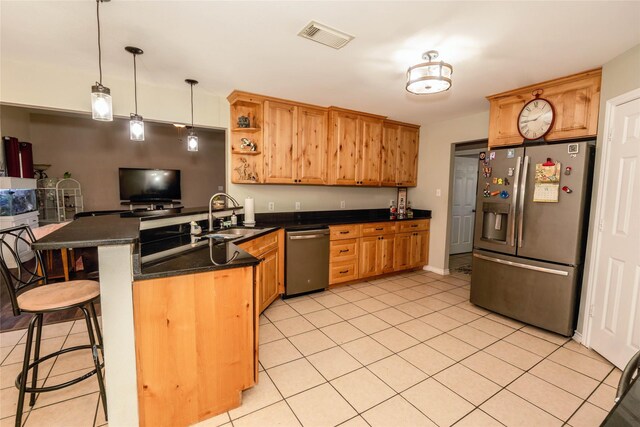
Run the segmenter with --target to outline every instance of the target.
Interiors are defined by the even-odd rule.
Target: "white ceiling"
[[[335,105],[389,116],[395,119],[423,124],[482,111],[488,108],[487,95],[597,67],[640,42],[640,2],[480,2],[410,2],[332,1],[299,2],[135,1],[114,0],[101,6],[104,82],[108,86],[110,76],[132,77],[132,59],[123,46],[134,45],[146,51],[138,60],[138,79],[154,85],[184,87],[184,78],[197,78],[200,82],[198,89],[225,96],[234,88],[326,106]],[[1,57],[24,61],[49,63],[97,72],[95,1],[13,1],[1,0]],[[421,96],[409,95],[404,89],[406,68],[419,61],[423,51],[438,49],[443,60],[454,66],[452,90],[442,94]],[[311,19],[355,36],[354,40],[339,51],[295,36]]]

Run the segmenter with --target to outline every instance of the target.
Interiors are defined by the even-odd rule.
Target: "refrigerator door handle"
[[[518,247],[522,247],[523,241],[523,230],[524,214],[525,194],[527,179],[529,160],[529,156],[525,156],[524,161],[522,178],[520,182],[520,194],[518,220]]]
[[[563,276],[567,276],[570,274],[566,271],[558,270],[530,265],[506,260],[487,256],[480,254],[474,253],[473,256],[477,258],[497,263],[525,269],[537,271],[556,275]]]
[[[514,179],[514,193],[511,205],[510,212],[510,235],[510,246],[515,246],[515,232],[516,218],[515,220],[516,212],[516,203],[518,203],[518,189],[520,174],[520,170],[522,161],[522,157],[518,156],[517,160]]]

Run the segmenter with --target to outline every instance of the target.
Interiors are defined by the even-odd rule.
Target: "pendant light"
[[[97,23],[99,72],[99,80],[91,89],[92,119],[100,121],[113,121],[112,101],[109,88],[102,85],[102,73],[101,50],[100,14],[100,2],[107,2],[110,0],[96,0],[97,7],[96,11],[97,17]]]
[[[424,53],[422,58],[427,61],[408,68],[407,73],[407,77],[406,90],[411,93],[419,95],[436,93],[448,90],[451,86],[452,66],[442,61],[435,62],[439,55],[436,50],[431,50]]]
[[[192,151],[197,152],[198,150],[198,137],[194,129],[193,120],[194,115],[193,114],[193,86],[199,83],[197,80],[190,79],[186,79],[185,82],[190,85],[191,99],[191,126],[187,135],[187,147],[188,151]]]
[[[133,55],[134,85],[135,113],[131,113],[130,118],[130,140],[135,141],[144,141],[145,139],[144,131],[145,131],[144,127],[143,116],[138,115],[137,88],[137,77],[136,56],[144,53],[142,49],[128,45],[125,50]]]

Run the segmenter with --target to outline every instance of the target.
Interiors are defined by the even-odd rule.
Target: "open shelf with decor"
[[[263,141],[263,105],[264,99],[251,94],[235,91],[228,97],[231,111],[231,133],[230,138],[232,162],[232,183],[262,183],[263,161],[262,149]]]

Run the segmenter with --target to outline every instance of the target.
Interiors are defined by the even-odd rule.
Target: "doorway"
[[[453,171],[451,185],[451,199],[449,245],[449,270],[453,272],[471,273],[471,254],[473,247],[473,242],[478,172],[478,157],[480,152],[487,150],[487,140],[455,144],[452,156]]]

